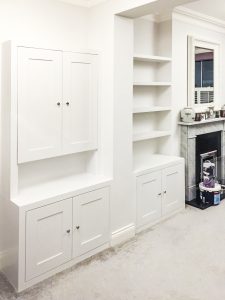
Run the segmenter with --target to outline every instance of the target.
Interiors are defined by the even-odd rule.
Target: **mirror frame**
[[[219,81],[220,79],[219,73],[220,73],[219,69],[219,65],[220,57],[219,58],[220,50],[220,44],[217,42],[212,42],[201,38],[197,38],[192,36],[188,36],[188,106],[197,108],[202,107],[212,107],[216,105],[219,101],[220,90],[220,86],[221,86]],[[195,86],[195,47],[198,47],[208,49],[212,49],[214,52],[214,101],[213,103],[199,104],[195,104],[194,94]]]

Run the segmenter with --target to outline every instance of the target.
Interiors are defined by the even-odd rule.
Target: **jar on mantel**
[[[224,104],[221,108],[220,112],[220,116],[223,118],[225,118],[225,106]]]

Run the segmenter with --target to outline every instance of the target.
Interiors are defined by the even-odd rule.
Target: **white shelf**
[[[97,185],[102,184],[109,183],[112,179],[101,176],[85,173],[77,175],[59,178],[51,181],[47,181],[43,183],[35,185],[25,189],[20,190],[18,197],[12,200],[17,205],[21,207],[24,206],[34,204],[40,201],[52,200],[57,201],[75,196],[78,193],[82,193],[88,191],[93,187]]]
[[[135,82],[134,81],[133,86],[170,86],[173,84],[170,82]]]
[[[133,113],[135,114],[144,113],[151,112],[155,112],[170,111],[172,109],[171,106],[164,106],[166,107],[160,106],[153,106],[149,107],[145,106],[147,107],[136,107],[133,109]]]
[[[169,131],[163,131],[155,130],[157,131],[153,131],[144,133],[136,134],[133,136],[133,140],[134,142],[157,138],[164,137],[171,135],[171,132]]]
[[[151,62],[157,62],[162,63],[167,62],[171,62],[172,59],[169,57],[158,56],[144,55],[138,54],[134,54],[134,61],[138,61]]]
[[[139,165],[137,168],[136,166],[134,172],[136,176],[139,176],[148,172],[152,170],[153,169],[161,168],[162,167],[166,167],[177,162],[178,163],[182,161],[183,159],[184,158],[174,156],[170,156],[159,154],[154,154],[149,156],[147,162],[146,159],[143,163],[143,165]]]

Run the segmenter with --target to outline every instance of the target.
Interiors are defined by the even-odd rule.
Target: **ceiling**
[[[106,0],[59,0],[59,1],[72,4],[86,7],[91,7],[100,3],[103,2],[108,1]]]
[[[223,0],[200,0],[188,4],[182,5],[187,8],[206,15],[225,21],[225,1]]]
[[[166,0],[161,0],[158,2],[164,2],[169,4],[169,2],[171,6],[177,6],[173,4],[177,1],[177,2],[191,2],[187,4],[179,3],[184,7],[195,11],[198,13],[204,14],[212,17],[215,18],[225,21],[225,0],[175,0],[170,1]],[[108,0],[59,0],[59,1],[85,7],[91,7],[100,3],[107,1]],[[176,4],[179,5],[178,3]]]

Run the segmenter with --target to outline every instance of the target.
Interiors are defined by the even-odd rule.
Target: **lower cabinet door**
[[[56,203],[32,210],[27,212],[26,217],[26,279],[27,281],[44,273],[68,261],[72,258],[72,199],[68,199]]]
[[[162,187],[163,191],[162,210],[162,214],[165,215],[170,213],[180,208],[185,205],[185,196],[184,169],[184,164],[179,164],[174,166],[170,167],[167,168],[162,171]]]
[[[144,175],[137,178],[137,225],[138,227],[152,222],[156,220],[161,217],[161,171],[156,171],[158,172],[154,172]]]
[[[109,188],[103,188],[87,193],[78,196],[73,199],[73,211],[74,221],[73,225],[74,229],[73,248],[73,256],[75,257],[83,254],[100,246],[109,241]]]

